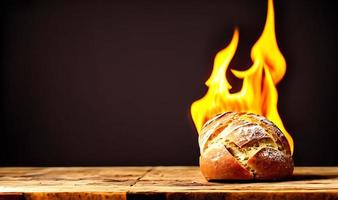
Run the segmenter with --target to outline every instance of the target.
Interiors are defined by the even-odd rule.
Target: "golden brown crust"
[[[293,171],[293,164],[292,157],[289,155],[284,154],[282,151],[280,151],[270,148],[263,148],[248,160],[248,164],[251,168],[255,170],[255,178],[258,179],[268,180],[273,179],[279,179],[285,177],[291,176]]]
[[[204,153],[200,158],[200,168],[202,173],[207,180],[218,180],[222,179],[241,180],[249,180],[253,178],[253,175],[249,172],[231,155],[227,149],[221,146],[211,148]]]
[[[280,179],[292,175],[293,169],[293,162],[289,145],[285,137],[278,127],[264,117],[249,113],[227,112],[216,116],[204,125],[199,136],[199,142],[201,155],[200,160],[200,167],[203,175],[209,180],[223,180],[227,179],[236,180],[261,179]]]

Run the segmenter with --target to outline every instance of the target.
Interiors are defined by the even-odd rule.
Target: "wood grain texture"
[[[43,199],[157,199],[269,199],[338,199],[338,167],[296,167],[293,177],[287,180],[280,181],[266,182],[249,181],[241,182],[228,181],[226,182],[207,182],[202,176],[198,167],[178,167],[77,167],[59,168],[23,168],[13,167],[0,168],[0,199],[33,199],[31,200]]]

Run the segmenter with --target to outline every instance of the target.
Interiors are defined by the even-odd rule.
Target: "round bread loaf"
[[[200,155],[200,168],[202,173],[207,180],[248,180],[255,179],[266,180],[281,179],[292,175],[294,166],[289,145],[286,138],[278,127],[266,118],[255,114],[246,113],[227,112],[216,116],[203,125],[199,138]]]

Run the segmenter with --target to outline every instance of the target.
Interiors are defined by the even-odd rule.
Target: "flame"
[[[244,71],[230,70],[236,77],[243,80],[242,89],[238,92],[234,93],[230,93],[231,85],[227,80],[225,74],[237,48],[239,37],[239,30],[235,29],[232,40],[226,48],[217,53],[214,61],[214,65],[212,73],[210,77],[205,84],[209,87],[206,95],[202,98],[194,102],[191,106],[191,112],[194,123],[198,132],[199,132],[206,121],[218,114],[226,111],[249,112],[258,114],[264,116],[273,122],[279,127],[286,137],[290,146],[291,152],[293,152],[293,140],[291,136],[286,130],[279,115],[277,108],[278,95],[276,86],[281,80],[285,74],[286,70],[286,62],[278,47],[275,34],[274,11],[272,0],[268,0],[268,8],[266,21],[264,29],[260,37],[251,50],[251,57],[253,64],[248,70]]]

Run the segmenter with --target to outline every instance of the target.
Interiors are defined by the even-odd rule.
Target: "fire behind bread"
[[[285,137],[279,128],[265,117],[249,113],[227,112],[216,116],[204,125],[199,136],[200,155],[200,168],[202,173],[207,180],[250,180],[254,179],[265,180],[271,180],[285,178],[292,175],[294,166],[289,145]]]

